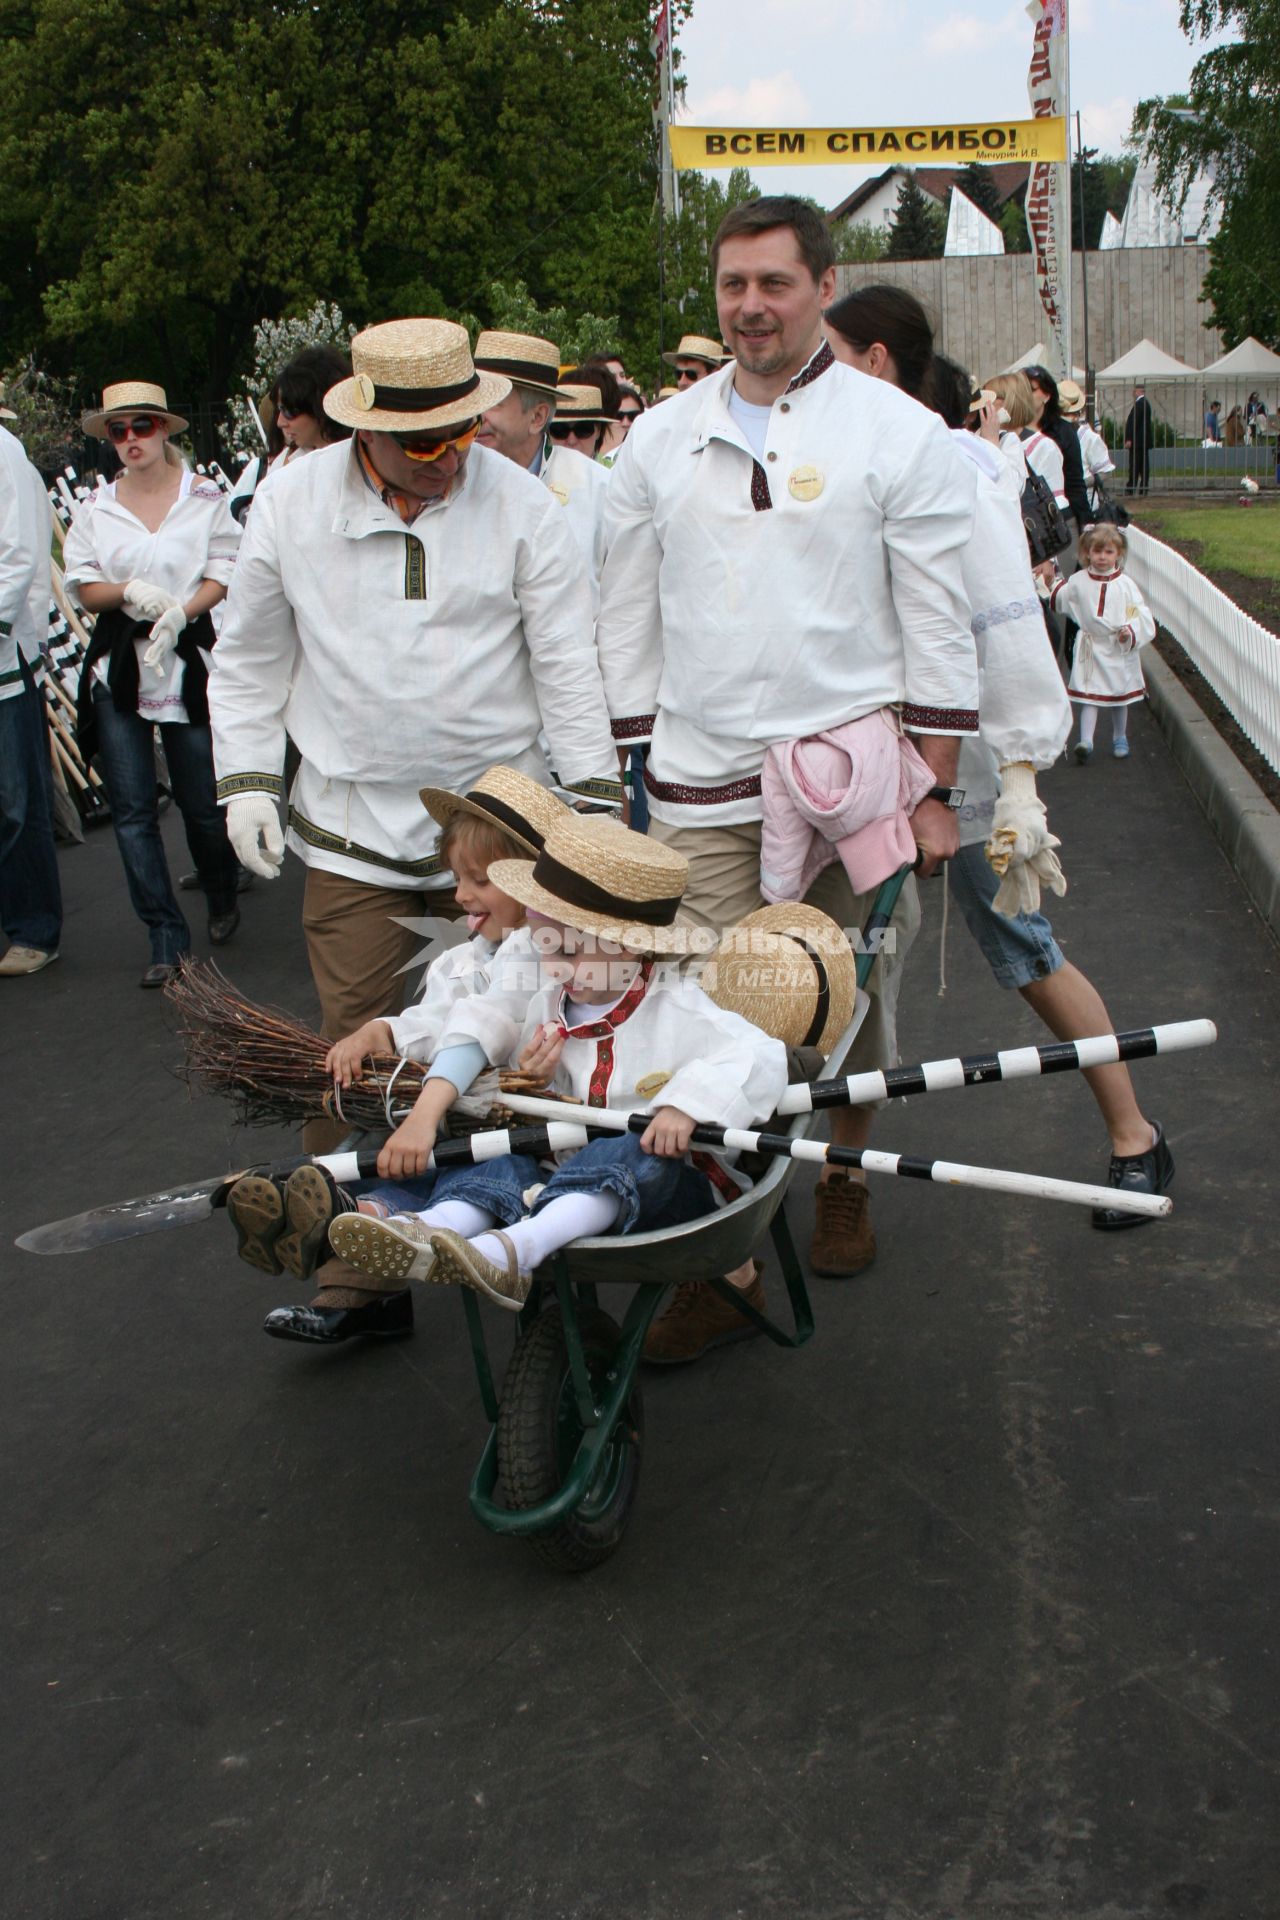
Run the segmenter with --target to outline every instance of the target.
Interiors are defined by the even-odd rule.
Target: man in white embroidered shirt
[[[960,736],[977,730],[978,671],[959,559],[972,527],[974,485],[940,421],[895,388],[835,362],[822,336],[821,315],[835,291],[832,242],[822,216],[800,199],[772,196],[728,213],[712,247],[720,325],[732,363],[636,422],[614,468],[606,520],[607,552],[596,641],[618,747],[652,739],[646,783],[654,833],[691,860],[686,908],[708,924],[724,928],[760,904],[761,768],[766,748],[894,707],[944,790],[954,781]],[[821,1186],[812,1261],[816,1272],[856,1273],[875,1256],[864,1187],[836,1179]],[[890,1064],[895,1052],[894,1010],[901,965],[920,918],[915,884],[908,880],[894,924],[897,951],[872,969],[872,1008],[853,1052],[853,1069]],[[910,818],[927,878],[959,843],[954,814],[942,799],[927,798]],[[853,896],[839,862],[821,874],[807,897],[849,929],[862,925],[870,900]],[[662,1352],[662,1320],[651,1331],[652,1358],[687,1358],[742,1329],[722,1320],[712,1294],[683,1351]],[[833,1133],[849,1146],[866,1143],[869,1110],[833,1116]]]
[[[303,922],[326,1035],[335,1038],[396,1007],[421,934],[400,924],[429,908],[450,914],[453,882],[436,853],[437,828],[418,798],[425,783],[464,792],[485,767],[501,762],[545,783],[552,777],[539,740],[544,731],[559,780],[589,801],[622,802],[592,632],[591,596],[582,561],[559,505],[534,478],[475,442],[481,415],[509,393],[509,379],[475,371],[465,330],[449,321],[418,318],[370,327],[352,341],[353,376],[325,394],[325,411],[355,431],[352,440],[316,452],[260,486],[232,584],[208,691],[221,802],[228,807],[228,834],[244,865],[269,878],[279,869],[284,847],[276,813],[287,728],[302,757],[289,797],[289,844],[308,866]],[[304,1136],[313,1152],[328,1144],[317,1121]]]

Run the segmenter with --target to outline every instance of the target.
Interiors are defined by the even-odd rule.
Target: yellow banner
[[[677,170],[806,165],[908,165],[1031,162],[1063,162],[1066,158],[1065,120],[1060,116],[938,125],[829,128],[743,128],[671,126],[670,137],[673,164]]]

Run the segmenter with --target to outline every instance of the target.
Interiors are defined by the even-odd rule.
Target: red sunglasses
[[[108,437],[113,444],[122,444],[132,435],[140,440],[152,437],[157,430],[160,423],[156,418],[146,415],[141,415],[128,420],[112,419],[106,423]]]

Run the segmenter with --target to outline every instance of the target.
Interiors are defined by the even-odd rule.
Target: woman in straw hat
[[[488,769],[464,795],[425,787],[420,800],[441,828],[440,850],[456,877],[456,902],[465,917],[470,938],[448,948],[428,966],[419,998],[403,1011],[370,1021],[334,1044],[327,1059],[340,1115],[343,1091],[361,1078],[366,1058],[377,1053],[427,1062],[438,1047],[456,1004],[487,989],[500,948],[514,962],[522,955],[531,991],[537,966],[526,934],[516,951],[513,934],[526,922],[524,908],[495,885],[489,873],[497,861],[528,858],[541,851],[547,832],[570,811],[541,785],[508,767]],[[329,1254],[326,1232],[333,1217],[353,1207],[381,1216],[445,1199],[450,1176],[430,1172],[402,1187],[368,1182],[342,1192],[322,1168],[307,1165],[286,1178],[247,1176],[233,1187],[227,1204],[242,1259],[259,1271],[308,1279],[322,1260],[326,1263],[318,1293],[307,1306],[292,1304],[271,1310],[263,1330],[274,1337],[327,1346],[362,1333],[404,1333],[413,1327],[412,1301],[402,1288],[387,1291]],[[473,1098],[481,1112],[493,1103],[488,1085]]]
[[[159,827],[152,728],[160,726],[172,789],[207,903],[209,942],[224,944],[239,923],[236,895],[238,868],[215,792],[207,685],[215,634],[209,611],[226,595],[241,534],[219,488],[187,470],[170,438],[188,423],[169,409],[163,387],[133,381],[106,387],[101,407],[83,416],[85,433],[111,442],[121,457],[122,471],[78,508],[65,542],[65,586],[96,623],[80,686],[81,739],[100,755],[132,904],[150,934],[151,960],[139,984],[150,989],[164,986],[191,945],[190,931],[173,891]]]
[[[335,1041],[392,1005],[418,937],[400,924],[416,910],[448,911],[449,876],[419,796],[425,778],[449,791],[467,791],[484,767],[500,761],[539,781],[551,778],[540,734],[562,783],[589,798],[618,802],[621,791],[593,641],[590,595],[579,555],[557,503],[497,454],[474,445],[482,415],[509,393],[509,379],[475,369],[464,329],[444,320],[410,318],[369,328],[352,340],[353,375],[325,394],[325,412],[355,430],[350,444],[320,449],[273,478],[254,506],[217,656],[211,698],[219,791],[242,863],[268,879],[278,873],[285,847],[277,814],[286,731],[302,757],[289,797],[289,844],[308,869],[302,917],[326,1035]],[[313,1151],[337,1138],[337,1126],[307,1130]]]
[[[611,821],[570,817],[551,831],[535,862],[499,862],[490,877],[528,909],[543,981],[530,996],[498,978],[490,996],[458,1007],[414,1113],[382,1150],[392,1177],[424,1165],[444,1113],[483,1065],[514,1061],[579,1102],[652,1116],[646,1132],[598,1139],[560,1162],[525,1211],[528,1172],[520,1160],[485,1162],[473,1193],[464,1177],[450,1187],[448,1206],[377,1221],[352,1215],[335,1220],[329,1237],[337,1253],[359,1269],[384,1277],[432,1279],[467,1285],[514,1311],[527,1296],[532,1272],[562,1246],[582,1237],[648,1231],[693,1220],[744,1189],[747,1178],[702,1152],[684,1159],[698,1121],[747,1126],[772,1112],[786,1084],[786,1049],[739,1016],[716,1006],[695,983],[657,962],[686,945],[676,917],[689,869],[683,858]],[[499,1176],[507,1182],[506,1221],[489,1197]]]

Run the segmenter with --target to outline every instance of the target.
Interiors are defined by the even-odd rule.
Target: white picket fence
[[[1128,569],[1141,589],[1157,621],[1177,639],[1244,732],[1273,769],[1280,773],[1280,638],[1238,607],[1185,557],[1132,524],[1126,529],[1129,544]]]

